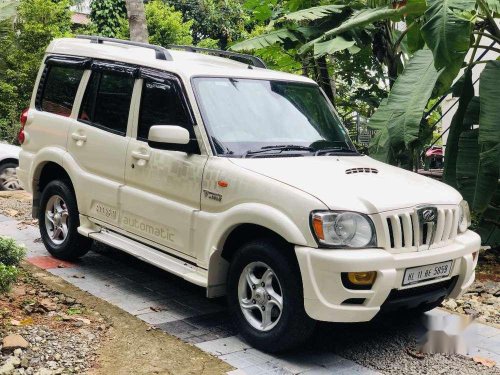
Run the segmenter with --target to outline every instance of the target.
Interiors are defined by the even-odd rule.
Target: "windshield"
[[[258,151],[259,158],[278,153],[284,156],[288,154],[309,154],[322,149],[342,150],[351,152],[355,150],[339,118],[318,87],[313,84],[279,81],[224,78],[195,78],[194,85],[199,106],[215,151],[218,155],[245,156]]]

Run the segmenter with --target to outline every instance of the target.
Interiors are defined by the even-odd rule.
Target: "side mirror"
[[[153,148],[164,150],[185,152],[189,154],[200,153],[200,150],[196,139],[192,140],[190,139],[190,135],[188,130],[180,126],[170,125],[155,125],[150,128],[148,135],[148,145]]]
[[[190,140],[190,136],[188,130],[184,128],[179,126],[167,125],[155,125],[150,128],[148,136],[148,140],[149,142],[169,144],[184,145],[188,144]]]

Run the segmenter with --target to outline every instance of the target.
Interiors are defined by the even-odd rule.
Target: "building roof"
[[[73,13],[71,16],[71,20],[73,24],[84,25],[86,25],[90,23],[90,19],[88,15],[83,13]]]
[[[224,58],[197,53],[173,50],[168,50],[172,56],[172,61],[168,61],[156,59],[155,51],[147,48],[110,42],[100,43],[93,43],[86,39],[64,38],[53,40],[47,49],[46,53],[89,57],[122,62],[164,70],[178,75],[186,81],[195,76],[208,76],[231,77],[262,79],[282,80],[315,83],[311,79],[302,76],[254,67],[249,68],[247,64]]]

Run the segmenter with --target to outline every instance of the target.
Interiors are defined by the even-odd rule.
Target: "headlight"
[[[365,247],[376,246],[376,236],[373,223],[369,217],[363,214],[352,212],[313,212],[311,215],[311,222],[314,233],[319,243],[331,247],[340,247],[361,248]]]
[[[461,233],[465,232],[469,227],[471,224],[471,217],[468,203],[464,200],[462,200],[459,205],[459,214],[458,231]]]

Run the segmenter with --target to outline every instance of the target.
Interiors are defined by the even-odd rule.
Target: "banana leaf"
[[[339,26],[326,32],[322,36],[307,43],[298,50],[299,54],[303,54],[312,49],[315,44],[318,43],[323,42],[350,30],[363,27],[374,22],[387,19],[396,20],[400,19],[403,15],[422,14],[426,8],[426,4],[425,0],[408,0],[405,6],[398,8],[393,8],[392,5],[375,8],[371,8],[363,9],[354,13],[352,16]]]
[[[389,145],[393,150],[411,148],[413,143],[419,139],[422,116],[439,74],[434,67],[432,52],[427,49],[417,51],[408,64],[405,69],[395,82],[389,95],[387,101],[383,101],[367,125],[373,130],[384,131],[383,135],[374,138],[370,146],[370,154],[379,160],[387,162],[390,155],[387,150]],[[372,150],[379,150],[372,154]]]
[[[280,43],[284,43],[288,40],[289,41],[296,42],[300,40],[297,37],[291,30],[287,29],[281,29],[273,31],[251,38],[235,44],[228,49],[235,51],[250,51],[268,47],[275,44]]]
[[[281,17],[278,21],[293,21],[297,22],[306,21],[311,21],[321,19],[326,17],[334,13],[341,13],[345,6],[346,5],[324,5],[300,10],[295,12],[289,13]]]
[[[458,107],[451,121],[449,129],[449,133],[446,145],[446,155],[443,176],[443,181],[449,185],[457,188],[457,160],[459,139],[462,132],[467,129],[464,124],[464,118],[470,102],[474,96],[474,88],[472,82],[472,74],[471,70],[467,70],[464,76],[463,82],[456,90],[454,94],[460,97]]]
[[[425,22],[421,29],[422,35],[427,45],[433,52],[435,62],[435,66],[437,70],[444,68],[439,78],[438,84],[435,91],[435,95],[443,94],[448,89],[459,72],[465,57],[470,47],[471,40],[470,36],[472,31],[473,23],[473,12],[476,4],[476,0],[429,0],[429,6],[424,15]]]
[[[500,172],[500,106],[498,105],[500,98],[500,61],[489,61],[481,74],[479,87],[480,101],[479,134],[478,140],[480,147],[479,165],[473,204],[473,208],[479,212],[484,212],[492,198],[497,188]]]

